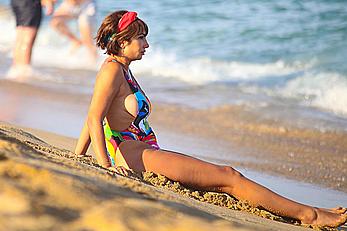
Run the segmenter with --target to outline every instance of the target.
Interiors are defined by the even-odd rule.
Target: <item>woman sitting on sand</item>
[[[196,189],[228,193],[239,199],[247,201],[255,207],[261,207],[279,215],[296,219],[301,221],[301,223],[322,226],[336,227],[346,222],[347,216],[345,208],[328,209],[321,209],[298,203],[283,197],[248,179],[231,167],[218,165],[210,163],[179,153],[161,149],[157,143],[155,135],[147,121],[151,108],[151,104],[129,69],[129,65],[133,61],[141,59],[149,45],[146,39],[148,32],[148,27],[142,20],[138,18],[136,12],[118,11],[107,16],[100,27],[96,38],[98,47],[105,50],[109,56],[102,65],[97,77],[94,91],[87,118],[76,147],[75,153],[80,156],[85,154],[91,142],[99,164],[106,168],[110,168],[123,173],[130,169],[136,172],[149,171],[166,176],[170,179]]]

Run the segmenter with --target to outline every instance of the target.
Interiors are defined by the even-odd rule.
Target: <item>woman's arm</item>
[[[86,120],[83,127],[79,138],[75,149],[75,154],[78,155],[85,155],[89,147],[90,143],[91,142],[89,133],[88,129],[87,120]]]
[[[105,167],[110,167],[111,163],[107,155],[106,145],[105,140],[103,128],[103,121],[108,112],[112,102],[116,96],[119,90],[120,86],[120,82],[122,75],[122,70],[119,65],[110,63],[103,66],[100,71],[96,79],[95,87],[94,92],[90,106],[86,123],[90,137],[93,149],[95,153],[97,160],[99,164]]]

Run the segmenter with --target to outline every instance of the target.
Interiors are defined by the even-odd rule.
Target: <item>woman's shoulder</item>
[[[98,76],[98,77],[103,76],[107,76],[110,78],[116,78],[118,79],[124,75],[122,66],[119,63],[110,61],[109,59],[106,59],[102,65],[99,71]]]
[[[94,92],[118,92],[123,84],[124,80],[124,74],[122,68],[119,64],[114,63],[110,63],[105,61],[100,68],[100,69],[96,77]]]

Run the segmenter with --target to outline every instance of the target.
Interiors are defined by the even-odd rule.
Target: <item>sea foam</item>
[[[316,107],[333,112],[333,113],[344,116],[347,116],[347,77],[336,73],[322,72],[324,73],[308,72],[303,75],[297,78],[287,82],[285,86],[281,88],[276,89],[275,93],[283,97],[290,98],[294,98],[299,100],[303,105]]]

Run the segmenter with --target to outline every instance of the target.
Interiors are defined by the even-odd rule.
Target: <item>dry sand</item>
[[[197,191],[185,188],[177,182],[173,182],[162,176],[158,176],[152,173],[147,173],[125,177],[112,173],[98,166],[92,157],[77,158],[71,151],[75,143],[74,139],[37,130],[29,129],[22,130],[12,125],[0,123],[0,230],[307,230],[303,226],[293,225],[296,221],[291,221],[252,207],[225,194]]]

